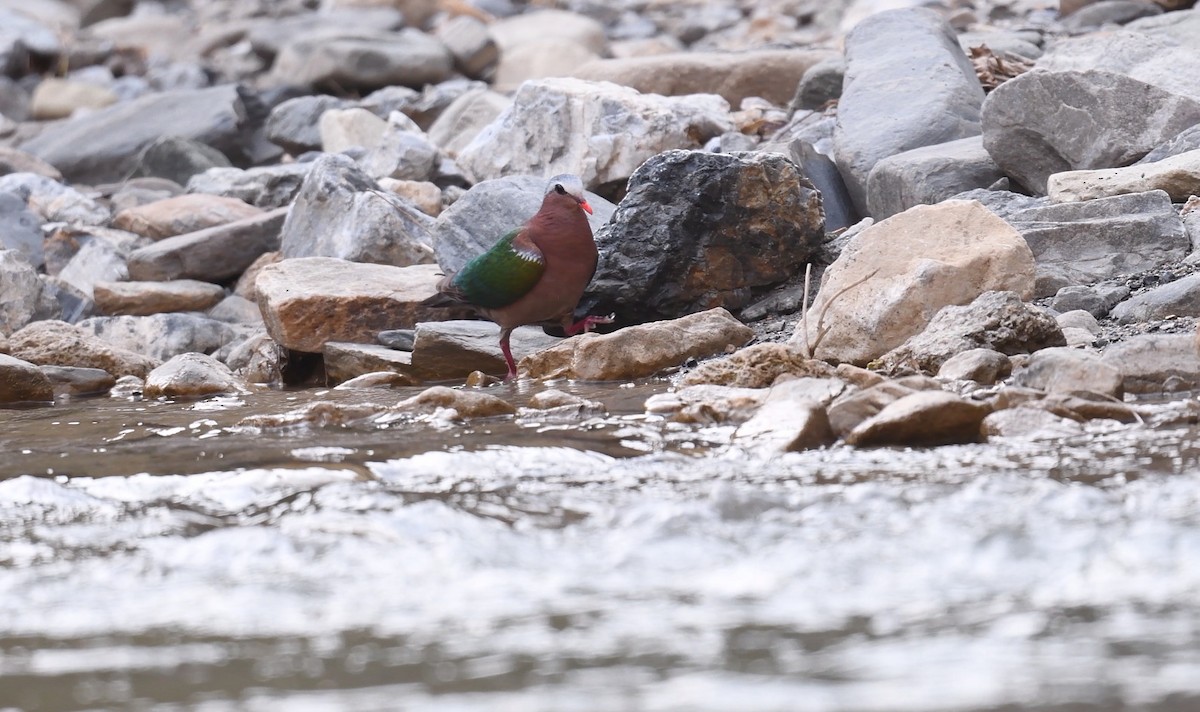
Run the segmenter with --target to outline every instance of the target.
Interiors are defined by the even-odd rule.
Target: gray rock
[[[0,193],[14,193],[25,200],[29,208],[49,222],[66,222],[78,225],[106,225],[111,216],[111,211],[92,197],[44,175],[25,172],[0,176]]]
[[[104,369],[46,365],[39,368],[50,382],[55,392],[73,396],[97,395],[107,393],[115,384],[115,378]]]
[[[937,13],[923,8],[878,12],[859,23],[845,38],[847,65],[844,88],[839,102],[834,156],[860,215],[868,211],[867,184],[869,173],[881,159],[909,150],[980,134],[980,108],[985,96],[972,66],[958,44],[953,29]],[[914,95],[922,96],[920,101],[911,101]]]
[[[987,348],[972,348],[958,353],[943,362],[938,370],[937,375],[940,379],[953,380],[969,380],[984,385],[991,385],[1011,374],[1012,362],[1004,353]]]
[[[867,183],[868,210],[876,220],[884,219],[918,204],[933,204],[949,198],[963,191],[991,186],[1005,175],[984,148],[982,136],[973,136],[953,141],[909,150],[880,160],[871,171]]]
[[[415,329],[393,329],[379,332],[378,339],[379,343],[391,349],[403,351],[412,351],[415,343]]]
[[[213,168],[192,177],[187,184],[187,192],[212,194],[237,198],[262,208],[276,208],[290,204],[298,192],[313,163],[291,163],[252,168],[244,170],[236,168]]]
[[[796,273],[800,265],[811,259],[825,237],[819,194],[789,158],[773,153],[712,154],[696,151],[668,151],[645,162],[630,178],[628,192],[609,221],[596,235],[602,258],[594,280],[583,300],[586,310],[600,313],[615,311],[624,319],[640,321],[672,317],[712,307],[740,308],[749,304],[752,289],[782,282]],[[599,312],[591,304],[600,303]]]
[[[453,70],[453,59],[445,45],[435,38],[417,30],[407,28],[395,33],[332,37],[322,34],[310,34],[291,41],[282,47],[271,69],[271,75],[277,83],[306,85],[337,90],[372,89],[393,85],[416,87],[437,83],[451,77]]]
[[[262,325],[263,321],[260,309],[254,302],[236,295],[228,295],[207,311],[207,316],[218,321],[235,324]]]
[[[1200,316],[1200,274],[1193,274],[1143,292],[1117,305],[1112,309],[1111,316],[1120,323],[1125,324],[1161,319],[1171,316]]]
[[[499,93],[486,89],[477,89],[466,93],[459,97],[445,109],[429,127],[428,136],[431,141],[449,155],[455,156],[486,126],[496,119],[512,103],[511,99]]]
[[[1072,32],[1083,32],[1099,28],[1105,25],[1114,24],[1121,25],[1141,18],[1162,14],[1162,8],[1152,2],[1145,2],[1134,0],[1103,0],[1081,8],[1062,20],[1063,27]]]
[[[770,397],[758,411],[735,431],[734,443],[770,453],[795,452],[830,445],[835,441],[826,410],[822,404],[813,400],[800,398],[792,399]]]
[[[1103,363],[1119,371],[1124,377],[1124,392],[1140,394],[1174,393],[1200,389],[1200,355],[1194,334],[1145,334],[1131,337],[1106,349],[1102,358]]]
[[[280,384],[283,379],[283,372],[288,360],[288,351],[263,332],[251,333],[247,338],[233,341],[218,351],[215,355],[222,360],[241,378],[247,383]]]
[[[1188,252],[1190,243],[1182,222],[1166,193],[1159,190],[1080,202],[1045,205],[1014,211],[1005,219],[1021,233],[1034,254],[1038,273],[1035,297],[1051,296],[1064,286],[1096,283],[1111,278],[1156,268],[1182,259]]]
[[[941,391],[918,391],[890,403],[877,413],[861,423],[845,436],[845,443],[859,447],[874,446],[931,446],[977,442],[981,437],[981,423],[991,410],[986,404],[966,400],[954,394]]]
[[[983,106],[984,146],[999,166],[1011,177],[1030,190],[1045,194],[1049,175],[1068,170],[1117,167],[1130,164],[1200,120],[1200,102],[1116,73],[1095,71],[1029,72],[1003,83],[989,95]]]
[[[392,178],[403,180],[425,181],[431,178],[439,157],[438,150],[409,117],[396,111],[390,118],[379,139],[360,162],[367,173],[376,178]]]
[[[61,172],[49,164],[35,156],[11,147],[0,145],[0,175],[15,173],[34,173],[59,182],[62,178]],[[6,78],[0,77],[0,116],[4,116],[3,83]]]
[[[966,306],[947,306],[938,311],[925,329],[882,356],[880,360],[885,368],[894,371],[914,370],[920,372],[937,373],[942,364],[957,354],[976,348],[986,348],[1006,354],[1029,353],[1052,346],[1065,346],[1064,336],[1054,318],[1039,308],[1026,305],[1015,292],[984,292]]]
[[[546,187],[546,179],[532,176],[510,176],[478,183],[438,216],[434,230],[433,246],[438,264],[448,272],[458,271],[471,259],[490,248],[495,242],[512,230],[519,227],[537,212],[543,199]],[[611,218],[617,206],[588,191],[585,195],[594,212],[588,219],[594,234]]]
[[[412,353],[412,366],[424,379],[433,380],[462,378],[474,371],[488,373],[503,373],[506,365],[498,343],[499,330],[493,323],[481,321],[453,320],[442,322],[426,322],[417,325]],[[535,353],[555,345],[560,339],[546,335],[540,327],[527,326],[517,328],[512,332],[511,347],[514,353],[526,355]]]
[[[1092,335],[1099,335],[1101,331],[1100,324],[1096,317],[1089,312],[1081,309],[1077,309],[1064,312],[1055,317],[1056,322],[1064,329],[1070,328],[1081,329]]]
[[[43,267],[45,260],[41,228],[42,219],[27,208],[25,200],[15,194],[7,192],[0,192],[0,250],[13,250],[36,268]]]
[[[173,397],[196,398],[220,394],[235,394],[248,392],[248,388],[226,365],[210,356],[199,353],[184,353],[173,357],[147,374],[143,393],[145,398]]]
[[[1200,123],[1183,131],[1171,139],[1153,149],[1134,165],[1155,162],[1180,154],[1195,150],[1200,149]]]
[[[11,333],[34,320],[52,318],[58,315],[58,306],[52,295],[46,291],[33,266],[22,256],[14,250],[0,250],[0,332]]]
[[[797,86],[795,95],[789,107],[793,110],[820,110],[831,101],[837,100],[841,97],[846,69],[846,61],[842,56],[837,55],[820,61],[807,69]]]
[[[268,117],[265,128],[267,138],[281,147],[292,155],[299,155],[308,151],[318,150],[322,147],[319,126],[320,118],[327,110],[348,108],[349,102],[341,98],[325,95],[313,95],[293,98],[279,104],[272,109]]]
[[[155,141],[147,146],[139,156],[134,171],[135,176],[164,178],[181,185],[186,185],[193,176],[212,168],[230,167],[231,163],[228,157],[220,151],[200,141],[174,136],[166,136]]]
[[[821,194],[823,208],[825,215],[825,232],[831,232],[859,223],[860,218],[836,164],[827,156],[819,152],[812,143],[798,138],[790,143],[789,152],[793,160]]]
[[[270,59],[275,58],[287,43],[306,36],[321,37],[353,36],[357,34],[369,34],[397,30],[404,26],[404,18],[396,9],[389,7],[366,7],[354,8],[338,7],[322,13],[300,13],[289,16],[264,18],[253,23],[246,36],[256,54]]]
[[[209,354],[214,352],[238,336],[239,331],[231,325],[196,314],[188,313],[164,313],[145,316],[103,316],[86,319],[77,324],[80,328],[113,347],[141,354],[160,361],[184,353],[193,352]]]
[[[54,400],[54,389],[48,377],[35,365],[23,360],[0,353],[0,403],[47,402]]]
[[[31,54],[46,57],[56,56],[62,49],[58,34],[51,28],[33,18],[14,9],[0,8],[0,74],[14,74],[18,77],[26,71]]]
[[[1064,313],[1079,310],[1086,312],[1098,319],[1106,316],[1117,303],[1129,296],[1129,289],[1122,284],[1119,290],[1080,285],[1069,285],[1058,290],[1051,303],[1051,307],[1057,311]]]
[[[1037,62],[1035,68],[1052,72],[1096,70],[1117,73],[1159,88],[1169,93],[1200,100],[1200,88],[1193,79],[1200,67],[1200,45],[1185,46],[1185,40],[1162,33],[1157,35],[1144,32],[1134,31],[1130,29],[1091,33],[1081,37],[1057,40]],[[1183,28],[1187,24],[1178,22],[1181,13],[1170,13],[1164,17],[1174,19],[1178,27]]]
[[[407,385],[414,385],[420,381],[412,371],[412,353],[389,349],[380,345],[339,342],[326,342],[323,347],[323,358],[326,376],[331,383],[341,383],[367,374],[387,372],[393,373],[403,378]]]
[[[246,110],[236,86],[226,85],[207,89],[171,91],[149,95],[131,102],[121,103],[47,128],[19,148],[45,160],[57,168],[71,181],[91,184],[124,180],[136,172],[139,154],[148,146],[165,135],[191,139],[209,145],[228,155],[238,153]]]
[[[136,249],[151,242],[146,238],[119,230],[100,228],[89,228],[76,233],[75,240],[81,244],[79,248],[58,274],[58,279],[77,290],[89,299],[93,299],[93,288],[95,283],[103,281],[113,282],[127,280],[129,276],[127,259]]]
[[[1012,32],[1001,30],[990,30],[988,31],[968,31],[959,33],[958,37],[959,43],[964,52],[970,54],[970,49],[985,46],[995,54],[1001,56],[1007,54],[1015,55],[1032,60],[1036,59],[1043,54],[1043,49],[1026,37],[1028,33]]]
[[[1054,414],[1040,407],[1023,406],[995,411],[986,417],[981,426],[982,432],[988,437],[1016,438],[1028,440],[1061,440],[1065,438],[1083,435],[1085,431],[1080,423],[1074,420]]]
[[[464,75],[474,78],[483,78],[492,72],[499,60],[499,49],[489,33],[487,25],[479,19],[465,15],[459,15],[439,24],[436,30],[436,37],[444,43],[453,58],[455,67]]]
[[[432,237],[434,220],[400,197],[384,197],[375,182],[358,168],[350,158],[340,155],[326,155],[316,161],[299,194],[283,226],[280,249],[285,258],[325,256],[355,261],[403,266],[433,262]]]
[[[1033,354],[1023,366],[1013,374],[1012,385],[1059,393],[1090,392],[1102,394],[1120,399],[1124,393],[1122,371],[1095,353],[1067,347],[1045,349]]]
[[[260,215],[164,239],[131,252],[128,257],[128,278],[141,281],[161,281],[179,279],[196,279],[217,283],[236,277],[244,271],[263,254],[279,249],[281,231],[290,208],[284,207],[269,211]]]

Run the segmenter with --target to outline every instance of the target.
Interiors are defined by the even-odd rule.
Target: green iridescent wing
[[[536,246],[526,239],[522,239],[521,230],[517,229],[507,234],[486,252],[471,260],[452,278],[453,286],[466,302],[484,308],[495,309],[507,306],[529,292],[541,277],[545,268],[544,258]]]

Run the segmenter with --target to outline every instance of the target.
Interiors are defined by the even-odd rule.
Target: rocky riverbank
[[[523,377],[617,382],[670,376],[676,388],[647,400],[645,412],[671,420],[732,424],[739,442],[776,451],[830,445],[937,445],[993,437],[1077,433],[1088,419],[1162,425],[1192,418],[1190,411],[1129,402],[1128,396],[1186,394],[1200,384],[1195,318],[1200,315],[1200,82],[1200,12],[1181,3],[985,1],[875,12],[888,2],[520,3],[511,0],[277,3],[34,0],[0,6],[0,403],[51,403],[65,396],[192,398],[304,383],[367,389],[453,382],[382,407],[313,402],[296,412],[254,417],[252,427],[353,420],[380,422],[414,410],[444,409],[462,418],[510,416],[517,409],[487,374],[503,370],[493,324],[422,306],[442,270],[454,270],[536,210],[545,176],[568,171],[584,179],[602,263],[580,310],[617,315],[610,331],[562,340],[527,326],[513,335]],[[593,406],[549,391],[534,407],[584,413]]]

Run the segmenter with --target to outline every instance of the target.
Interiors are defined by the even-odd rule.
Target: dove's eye
[[[561,184],[556,184],[554,188],[557,193],[561,195],[565,195],[566,191]]]

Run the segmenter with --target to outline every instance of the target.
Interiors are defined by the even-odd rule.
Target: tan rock
[[[389,191],[409,201],[426,214],[435,217],[439,215],[442,209],[442,191],[437,185],[427,181],[403,180],[391,178],[384,178],[379,180],[379,184],[384,190]]]
[[[328,341],[375,343],[378,332],[386,329],[413,328],[418,322],[466,316],[451,309],[439,309],[421,306],[420,301],[435,294],[440,271],[436,265],[416,265],[404,267],[350,262],[327,257],[308,257],[283,260],[263,268],[257,280],[259,302],[269,334],[282,345],[292,350],[319,353]]]
[[[0,354],[0,403],[37,402],[54,401],[54,390],[49,379],[36,365],[14,357]]]
[[[246,393],[250,389],[224,364],[212,357],[201,353],[184,353],[173,357],[150,372],[146,377],[144,392],[145,398],[172,397],[194,398],[220,394]]]
[[[114,227],[157,240],[234,222],[261,215],[263,210],[236,198],[200,193],[192,193],[172,197],[120,211],[114,217],[112,223]]]
[[[830,376],[835,370],[824,362],[806,358],[799,347],[777,343],[758,343],[739,350],[731,355],[705,361],[683,376],[679,381],[681,385],[714,384],[752,388],[765,388],[771,386],[780,375],[787,374],[798,376]]]
[[[849,445],[862,446],[893,445],[898,446],[931,446],[975,442],[981,438],[981,423],[991,410],[988,405],[966,400],[952,393],[941,391],[920,391],[904,397],[886,406],[878,413],[860,424],[844,438]]]
[[[379,144],[387,128],[387,121],[364,108],[328,109],[319,118],[319,128],[323,151],[327,153],[338,153],[354,147],[373,148]]]
[[[119,99],[113,91],[105,87],[89,83],[51,77],[42,80],[34,90],[30,105],[31,117],[37,120],[50,120],[68,118],[78,109],[99,109],[113,104]]]
[[[35,173],[52,179],[56,181],[62,181],[63,177],[60,171],[52,165],[33,155],[12,147],[0,145],[0,175],[15,173]]]
[[[942,306],[967,304],[986,291],[1014,291],[1024,300],[1033,296],[1035,268],[1032,252],[1021,234],[977,201],[950,200],[934,205],[917,206],[871,226],[856,234],[824,275],[817,297],[789,342],[799,346],[812,345],[817,359],[865,365],[923,330]]]
[[[39,365],[73,366],[103,369],[114,376],[134,375],[143,378],[160,363],[156,360],[129,350],[113,347],[85,330],[61,321],[48,320],[33,322],[10,336],[10,351],[13,356]]]
[[[486,23],[477,18],[464,15],[459,15],[439,24],[435,34],[447,47],[454,59],[456,68],[468,77],[481,78],[496,64],[499,58],[498,46],[490,34]]]
[[[465,93],[453,101],[438,117],[428,129],[428,139],[450,156],[455,157],[485,127],[498,117],[512,102],[511,98],[486,88]]]
[[[815,401],[805,400],[781,400],[769,400],[752,418],[738,428],[733,437],[735,443],[774,453],[805,450],[832,444],[835,440],[825,407]]]
[[[607,39],[604,27],[600,22],[589,17],[568,11],[547,9],[519,14],[493,23],[488,29],[502,52],[508,52],[520,46],[540,42],[552,38],[576,44],[597,55],[604,54],[607,47]]]
[[[513,414],[517,409],[511,404],[495,396],[475,391],[454,389],[443,386],[434,386],[415,396],[398,403],[393,410],[401,412],[432,412],[438,409],[452,409],[462,418],[479,418]]]
[[[413,385],[412,379],[404,374],[387,371],[365,373],[345,381],[335,386],[335,390],[372,389],[388,389],[400,387],[407,387]]]
[[[288,360],[287,351],[266,334],[262,333],[245,339],[232,348],[223,361],[245,382],[259,384],[280,384],[283,379],[283,372]]]
[[[175,280],[166,282],[97,282],[93,287],[94,300],[99,311],[107,315],[146,315],[166,312],[187,311],[204,311],[218,304],[225,296],[225,290],[218,285],[194,280]]]
[[[1084,434],[1083,426],[1074,420],[1057,415],[1043,408],[1022,406],[1015,408],[996,411],[986,416],[981,424],[981,433],[988,438],[999,437],[1035,440],[1053,440]]]
[[[524,44],[502,52],[492,84],[497,91],[511,92],[528,80],[571,76],[578,68],[598,59],[599,55],[572,41],[551,37],[537,42]]]
[[[1014,385],[1057,393],[1070,393],[1078,391],[1088,391],[1118,398],[1124,394],[1122,369],[1107,362],[1095,353],[1069,347],[1045,348],[1033,354],[1022,368],[1013,373],[1012,381]]]
[[[857,426],[878,413],[891,403],[913,393],[917,390],[893,381],[884,381],[873,386],[859,390],[851,390],[829,405],[827,411],[831,427],[836,436],[844,438]]]
[[[1153,190],[1164,190],[1174,202],[1184,202],[1191,196],[1200,194],[1200,148],[1153,162],[1116,168],[1068,171],[1051,174],[1047,180],[1047,194],[1054,202],[1071,202]]]
[[[234,288],[234,294],[257,304],[258,296],[256,284],[259,273],[265,266],[278,262],[283,258],[278,250],[264,253],[254,260],[239,277]]]
[[[49,380],[53,387],[56,394],[63,394],[73,396],[97,395],[109,392],[116,385],[116,379],[109,373],[101,369],[57,366],[40,366],[40,370]]]
[[[647,399],[644,406],[647,413],[664,417],[675,422],[704,424],[745,422],[754,415],[766,400],[770,390],[763,388],[752,388],[721,385],[702,384],[686,386],[675,391],[653,395]]]
[[[701,358],[743,345],[754,337],[754,332],[733,317],[724,308],[717,308],[671,320],[655,322],[625,328],[606,335],[587,334],[569,339],[552,348],[521,360],[521,367],[532,378],[571,378],[585,380],[624,380],[651,376],[668,368],[678,366],[691,358]]]
[[[548,388],[532,395],[528,403],[528,407],[533,409],[544,410],[567,407],[584,406],[594,407],[600,404],[577,395],[571,394],[555,388]]]
[[[608,81],[634,88],[641,92],[665,95],[682,95],[702,93],[717,93],[736,108],[747,97],[761,97],[778,106],[787,106],[792,99],[801,78],[810,67],[834,54],[827,50],[789,49],[775,49],[744,52],[684,52],[620,59],[601,59],[592,61],[574,70],[571,76],[594,81]]]
[[[415,385],[421,381],[414,373],[412,353],[391,349],[380,345],[337,342],[326,342],[323,349],[324,361],[327,379],[331,384],[342,383],[370,373],[391,372],[404,380],[406,385]]]
[[[1011,374],[1012,363],[1005,354],[986,348],[974,348],[959,353],[942,363],[938,372],[938,377],[949,380],[971,380],[983,385],[991,385]]]

